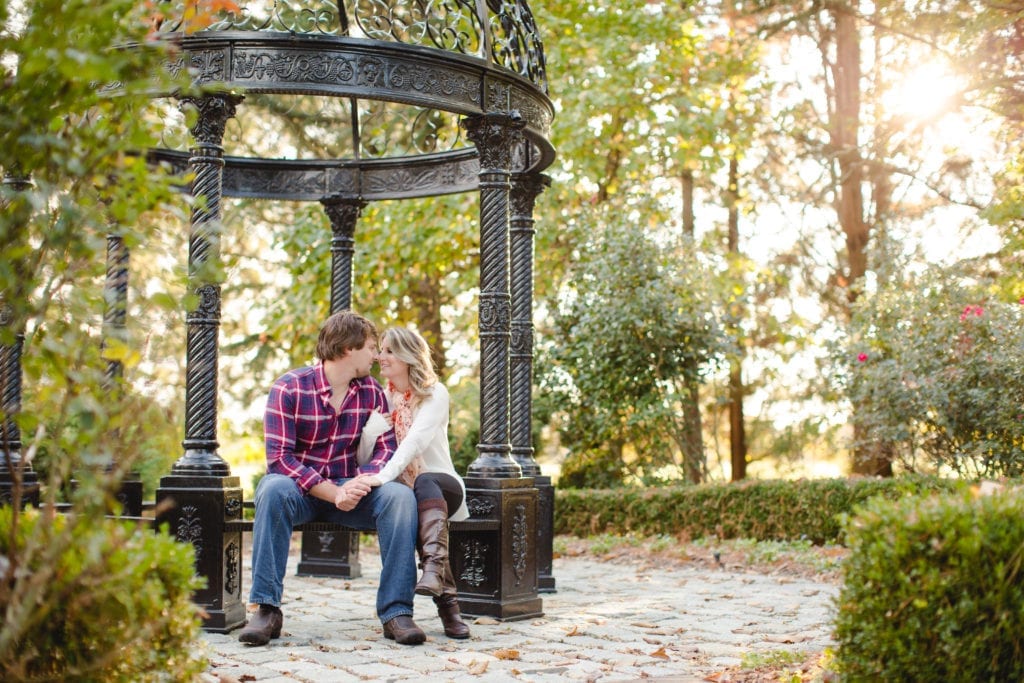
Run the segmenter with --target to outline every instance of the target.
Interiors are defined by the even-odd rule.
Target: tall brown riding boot
[[[454,578],[451,572],[450,563],[446,561],[444,569],[444,583],[441,595],[432,599],[437,607],[439,616],[442,622],[445,635],[454,639],[464,639],[469,638],[470,632],[468,627],[461,618],[460,610]]]
[[[423,573],[414,590],[417,594],[435,597],[442,595],[444,583],[443,572],[448,560],[448,512],[444,499],[424,501],[418,508],[419,520],[418,539],[421,552]]]

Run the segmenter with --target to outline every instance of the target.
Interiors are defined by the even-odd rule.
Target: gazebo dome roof
[[[190,70],[194,84],[244,95],[238,118],[250,111],[261,113],[262,135],[225,134],[224,195],[303,200],[350,196],[368,200],[438,195],[475,189],[479,169],[476,148],[466,140],[459,127],[460,117],[494,113],[516,113],[524,120],[524,144],[513,155],[513,172],[540,172],[555,159],[549,137],[553,108],[549,100],[543,46],[526,0],[265,0],[240,4],[240,10],[197,30],[186,25],[183,0],[174,0],[158,30],[162,38],[174,41],[181,49],[169,70]],[[183,168],[188,164],[187,140],[169,138],[153,157]]]

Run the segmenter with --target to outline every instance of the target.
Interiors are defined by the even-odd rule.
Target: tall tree
[[[795,63],[807,61],[807,54],[815,54],[820,65],[816,78],[808,80],[805,73],[794,71],[790,82],[782,86],[776,118],[786,140],[774,146],[770,166],[776,175],[762,178],[777,193],[804,206],[805,217],[829,208],[834,216],[834,232],[826,239],[821,220],[806,221],[806,236],[801,247],[808,287],[817,292],[831,319],[843,326],[850,321],[850,305],[892,271],[891,257],[921,248],[922,240],[914,236],[914,224],[944,208],[959,205],[977,208],[980,198],[970,195],[958,174],[970,167],[973,150],[955,146],[951,140],[934,141],[929,137],[943,111],[930,118],[912,118],[892,105],[893,93],[908,85],[900,82],[922,64],[945,58],[938,44],[923,39],[919,24],[904,23],[916,13],[901,3],[800,3],[746,3],[747,8],[759,21],[764,38],[784,50]],[[855,439],[853,470],[871,474],[891,474],[891,450],[886,443]],[[830,258],[820,258],[830,238],[833,252]],[[818,275],[824,266],[831,272],[824,284]],[[855,432],[860,430],[855,411],[850,418]]]
[[[639,230],[643,224],[671,226],[683,234],[695,235],[697,219],[693,190],[702,193],[702,201],[718,192],[716,178],[724,164],[722,151],[732,145],[743,147],[743,119],[751,101],[739,101],[730,113],[724,92],[749,78],[756,51],[735,37],[698,3],[671,4],[658,2],[596,3],[583,13],[577,4],[547,0],[544,8],[551,39],[546,41],[559,111],[553,138],[560,155],[561,170],[545,206],[558,213],[541,214],[537,224],[542,233],[539,257],[549,272],[566,274],[557,290],[539,290],[546,297],[560,297],[576,289],[576,271],[586,268],[573,244],[586,243],[594,236],[593,226],[580,222],[591,214],[587,207],[603,207],[631,215]],[[691,472],[703,472],[705,456],[698,374],[690,367],[688,398],[679,405],[685,414],[683,448],[695,465]],[[691,240],[680,258],[714,260],[700,252],[701,242]],[[682,200],[665,181],[676,177],[683,185]],[[545,225],[564,225],[564,229],[544,236]],[[719,296],[703,285],[702,296],[715,302]],[[731,118],[735,123],[730,136],[723,124]],[[710,214],[698,217],[709,224],[715,220]],[[653,215],[640,216],[640,205]],[[602,153],[592,154],[596,143]]]

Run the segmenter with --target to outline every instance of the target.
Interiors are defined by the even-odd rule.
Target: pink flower
[[[1019,300],[1019,304],[1024,305],[1024,297],[1021,297]]]
[[[977,317],[983,316],[984,308],[980,305],[966,305],[960,316],[960,321],[963,322],[973,313]],[[1024,303],[1024,298],[1021,299],[1022,303]]]
[[[866,362],[867,358],[868,360],[868,356],[866,353],[862,352],[862,353],[858,354],[857,359],[860,363]]]

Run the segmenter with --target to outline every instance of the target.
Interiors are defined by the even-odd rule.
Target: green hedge
[[[836,668],[848,681],[1024,681],[1024,524],[1020,523],[1024,494],[1010,491],[982,497],[967,493],[909,498],[896,502],[876,500],[864,505],[846,526],[846,536],[851,552],[844,564],[844,585],[838,599]]]
[[[734,483],[688,485],[659,488],[631,488],[602,490],[560,489],[556,491],[554,533],[584,536],[604,533],[652,535],[670,535],[688,537],[749,538],[761,540],[809,540],[817,544],[836,542],[842,538],[841,516],[850,513],[855,506],[877,496],[893,499],[922,492],[949,491],[967,486],[961,482],[933,477],[906,476],[892,479],[757,480]]]

